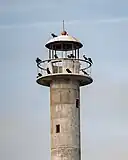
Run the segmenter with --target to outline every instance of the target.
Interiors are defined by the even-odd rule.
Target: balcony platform
[[[45,86],[50,87],[50,82],[51,84],[52,80],[57,80],[61,79],[68,80],[74,80],[78,81],[80,86],[84,86],[92,83],[93,81],[93,80],[89,75],[85,75],[74,73],[65,73],[67,74],[63,73],[57,73],[53,74],[49,74],[45,76],[41,76],[37,78],[36,82],[41,85]]]

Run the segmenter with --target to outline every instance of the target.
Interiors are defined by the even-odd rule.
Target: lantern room
[[[56,36],[50,40],[46,43],[45,47],[48,48],[49,52],[49,59],[60,58],[72,58],[79,59],[79,49],[82,48],[83,45],[75,38],[71,36],[70,37],[66,31],[63,31],[60,36]]]

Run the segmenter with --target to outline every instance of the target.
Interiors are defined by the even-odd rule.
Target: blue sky
[[[128,64],[128,2],[125,0],[120,1],[108,0],[85,0],[78,1],[74,0],[66,1],[23,0],[0,0],[0,70],[1,74],[0,93],[0,154],[1,160],[35,160],[50,159],[50,130],[49,126],[50,122],[49,107],[49,89],[36,84],[36,67],[35,60],[37,56],[46,59],[48,55],[47,50],[44,46],[50,36],[51,31],[59,34],[62,28],[62,20],[65,19],[65,26],[69,34],[70,34],[81,40],[84,46],[81,50],[81,54],[86,52],[89,57],[92,57],[94,64],[92,70],[92,75],[94,79],[94,83],[87,87],[81,88],[81,120],[82,142],[82,159],[91,160],[109,160],[128,160],[128,115],[128,101],[127,97],[128,93],[128,76],[127,72]]]

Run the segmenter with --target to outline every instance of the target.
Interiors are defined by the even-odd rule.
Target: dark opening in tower
[[[58,125],[60,124],[56,125],[56,133],[60,133],[60,125]]]
[[[79,99],[77,97],[76,102],[76,108],[79,108]]]

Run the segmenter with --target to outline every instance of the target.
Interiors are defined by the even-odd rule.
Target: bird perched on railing
[[[39,72],[37,78],[43,75],[40,73]]]
[[[72,54],[71,54],[66,57],[70,58],[74,58],[76,57]]]
[[[71,58],[71,55],[67,55],[68,58]]]
[[[91,58],[88,58],[88,59],[93,65],[93,62]]]
[[[58,36],[53,33],[51,34],[53,38],[57,37]]]
[[[54,57],[57,58],[58,58],[58,55],[55,53]]]
[[[42,60],[37,57],[36,62],[36,63],[40,63]]]
[[[51,73],[48,67],[47,69],[47,73],[50,74],[51,74]]]
[[[83,69],[80,70],[85,74],[90,75]]]
[[[66,71],[69,73],[73,73],[67,68]]]
[[[76,57],[72,54],[70,54],[70,57],[72,58]]]
[[[89,60],[88,59],[84,54],[83,57],[85,60]]]
[[[48,62],[52,61],[50,60],[50,59],[46,61]]]

